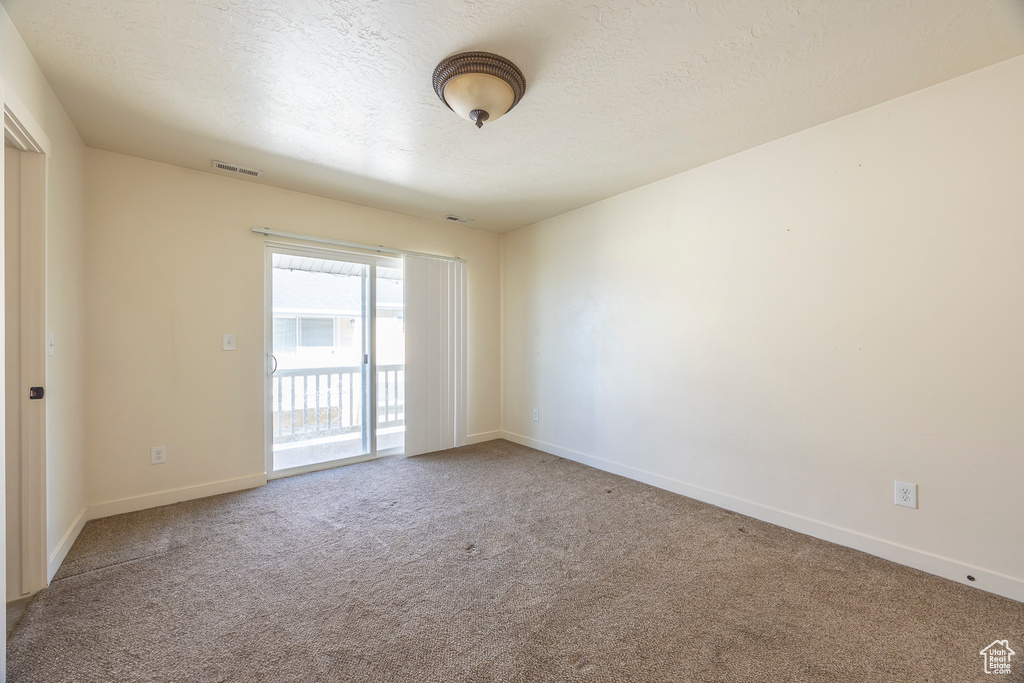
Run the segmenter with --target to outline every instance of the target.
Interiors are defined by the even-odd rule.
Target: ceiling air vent
[[[261,177],[263,172],[258,170],[250,169],[227,163],[215,160],[213,160],[212,164],[215,168],[234,173],[257,178]]]
[[[445,216],[445,220],[447,221],[465,224],[470,223],[475,219],[467,218],[449,214]]]

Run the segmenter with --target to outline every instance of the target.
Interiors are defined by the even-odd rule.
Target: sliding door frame
[[[264,403],[265,443],[265,466],[267,479],[273,479],[313,472],[366,461],[399,452],[400,447],[377,452],[377,406],[378,396],[376,338],[376,305],[377,267],[379,263],[389,263],[398,260],[393,257],[382,257],[333,249],[269,241],[265,241],[265,300],[264,304],[265,326]],[[364,288],[363,304],[365,325],[363,333],[364,352],[363,395],[367,398],[363,416],[362,433],[369,450],[365,454],[277,471],[273,470],[273,376],[275,368],[273,353],[273,256],[278,253],[299,256],[363,264],[368,266],[367,284]]]

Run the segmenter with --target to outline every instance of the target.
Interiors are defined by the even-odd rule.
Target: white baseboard
[[[679,480],[589,455],[510,432],[502,432],[502,437],[511,441],[631,479],[638,481],[827,541],[862,551],[875,556],[934,575],[1018,601],[1024,602],[1024,579],[1014,577],[967,564],[928,552],[754,502],[683,482]],[[967,575],[974,576],[975,582],[968,581]]]
[[[466,436],[467,437],[466,445],[471,445],[503,438],[503,432],[499,430],[481,433]]]
[[[89,519],[89,507],[84,507],[66,532],[57,546],[48,558],[46,583],[49,585],[86,523]]]
[[[88,507],[88,516],[90,520],[167,505],[183,501],[259,487],[267,483],[266,473],[170,490],[95,504]]]

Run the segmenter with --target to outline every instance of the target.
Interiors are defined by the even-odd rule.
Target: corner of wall
[[[46,332],[55,335],[55,354],[46,359],[47,418],[46,431],[46,558],[50,564],[60,562],[84,522],[86,458],[85,399],[84,271],[85,267],[84,166],[84,142],[6,12],[2,11],[0,18],[2,61],[5,103],[15,102],[37,137],[45,138],[46,168],[46,261],[45,308]]]

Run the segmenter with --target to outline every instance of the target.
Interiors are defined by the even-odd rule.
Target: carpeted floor
[[[90,522],[51,585],[30,604],[7,644],[9,682],[173,681],[180,682],[316,681],[443,682],[470,681],[730,681],[951,681],[1024,681],[1024,605],[517,445],[497,441],[415,458],[391,458],[273,482],[266,487]],[[1007,639],[1019,654],[1011,676],[986,676],[979,651],[995,639]]]

